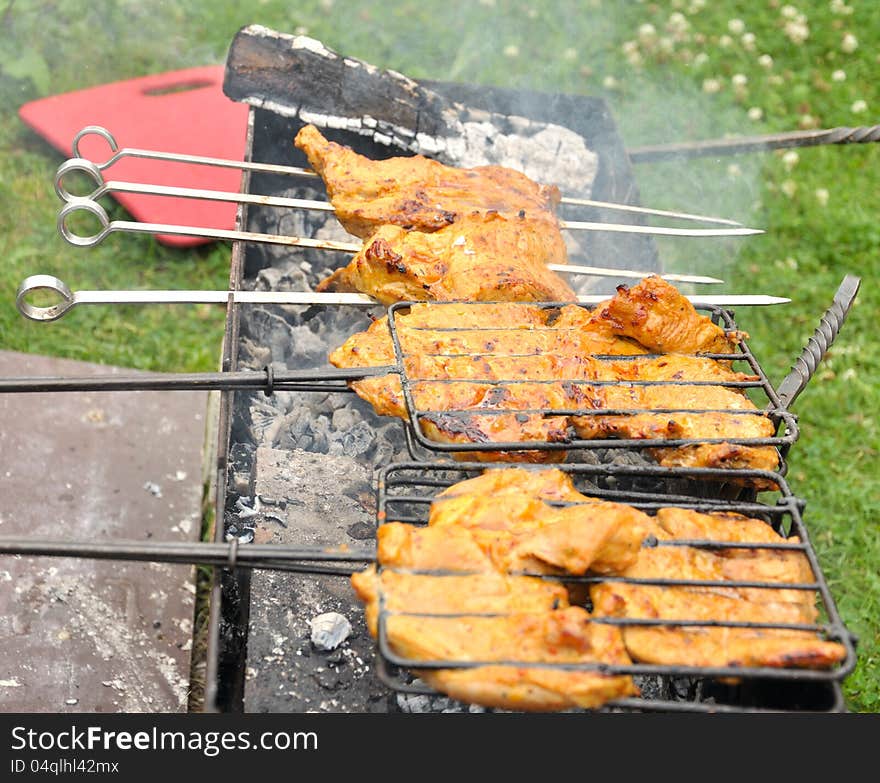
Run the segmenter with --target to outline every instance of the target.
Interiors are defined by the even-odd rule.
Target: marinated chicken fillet
[[[506,614],[517,612],[540,612],[566,608],[569,604],[567,590],[561,584],[534,577],[513,576],[489,571],[477,574],[436,576],[402,573],[386,569],[379,575],[374,565],[352,575],[351,581],[357,595],[364,602],[368,630],[373,636],[377,636],[378,602],[381,591],[386,613],[421,613],[441,615],[468,613]]]
[[[665,466],[772,470],[779,466],[776,448],[724,442],[774,437],[776,426],[737,388],[686,384],[690,381],[723,383],[755,380],[755,376],[734,371],[728,363],[690,354],[702,351],[731,351],[739,335],[729,335],[700,315],[675,289],[658,278],[649,278],[631,289],[624,289],[593,313],[575,305],[554,309],[514,303],[485,305],[486,323],[505,325],[478,329],[483,305],[416,305],[394,319],[403,361],[422,431],[429,440],[450,444],[539,443],[557,444],[551,450],[455,451],[464,459],[553,462],[565,460],[564,445],[578,439],[717,440],[722,442],[652,450],[652,456]],[[378,319],[363,333],[354,335],[329,357],[337,367],[391,366],[397,361],[387,319]],[[399,376],[392,374],[352,382],[352,388],[381,414],[409,418]],[[663,317],[629,318],[627,329],[604,314],[634,307],[641,314],[655,308],[686,321],[695,329],[692,337],[663,328]],[[679,353],[644,356],[660,344],[673,346]],[[659,381],[667,385],[631,385],[625,381]],[[614,414],[614,410],[646,412]],[[600,386],[581,381],[604,381]],[[635,341],[642,338],[651,348]]]
[[[547,220],[489,213],[464,216],[451,225],[432,233],[409,231],[395,225],[382,226],[366,240],[363,247],[346,267],[338,270],[318,285],[317,291],[350,291],[367,293],[387,305],[398,301],[449,300],[480,301],[574,301],[577,297],[569,285],[546,264],[567,264],[566,248],[560,230]]]
[[[408,230],[431,232],[441,229],[472,213],[496,212],[505,215],[520,215],[545,220],[549,226],[555,225],[554,210],[561,197],[557,187],[537,184],[523,174],[504,167],[488,166],[466,169],[450,167],[422,156],[394,157],[383,160],[371,160],[342,145],[329,141],[311,124],[298,131],[294,144],[305,153],[311,166],[324,180],[329,198],[339,220],[348,232],[365,239],[382,226],[395,225]]]
[[[559,382],[506,384],[420,381],[411,385],[412,398],[423,432],[432,440],[448,443],[565,443],[573,440],[615,438],[666,440],[744,439],[769,438],[775,434],[775,424],[737,390],[713,386],[638,386]],[[699,467],[747,467],[771,470],[779,465],[776,448],[722,443],[658,449],[656,456],[663,462],[690,462]],[[407,408],[398,377],[384,376],[354,382],[351,386],[381,414],[408,418]],[[551,460],[555,454],[528,452],[529,457]],[[650,413],[652,409],[669,409],[674,412]],[[637,412],[603,414],[603,410]],[[590,411],[591,415],[577,415],[579,410]]]
[[[596,308],[597,317],[606,321],[615,333],[629,336],[656,353],[735,353],[736,344],[745,336],[739,333],[728,334],[708,318],[698,313],[690,302],[670,284],[657,276],[650,276],[632,287],[619,286],[617,295],[606,303]]]
[[[601,573],[613,573],[633,562],[650,526],[649,519],[636,510],[619,504],[597,502],[592,504],[556,509],[546,507],[534,523],[513,521],[504,528],[482,528],[476,525],[444,524],[438,521],[425,528],[392,521],[378,529],[378,559],[385,566],[418,570],[526,572],[530,573],[583,575],[589,570]],[[451,509],[456,514],[462,503]]]
[[[814,591],[786,588],[786,584],[811,584],[814,580],[809,563],[800,551],[762,549],[705,550],[682,546],[662,546],[663,542],[685,537],[723,542],[798,543],[798,538],[784,539],[759,520],[749,520],[733,515],[702,514],[680,509],[665,509],[658,512],[656,536],[661,546],[642,548],[635,564],[620,572],[621,576],[642,579],[663,579],[723,582],[765,582],[779,585],[771,588],[731,586],[666,586],[611,582],[592,585],[590,593],[596,615],[651,620],[760,623],[780,625],[814,624],[818,618]],[[676,625],[659,626],[628,625],[622,630],[627,648],[634,660],[658,664],[712,667],[747,666],[828,668],[846,658],[844,646],[822,639],[818,633],[786,628],[763,628]]]
[[[595,623],[586,611],[577,606],[554,611],[535,613],[516,613],[501,617],[474,617],[448,618],[399,615],[387,617],[388,643],[399,656],[417,661],[440,660],[470,662],[516,661],[519,665],[490,665],[453,669],[415,669],[421,678],[432,687],[458,700],[490,707],[527,711],[556,711],[574,708],[594,709],[616,698],[639,695],[630,676],[599,673],[597,666],[625,666],[631,663],[624,647],[619,629],[607,624]],[[565,670],[542,667],[528,667],[529,663],[584,664],[587,670]]]

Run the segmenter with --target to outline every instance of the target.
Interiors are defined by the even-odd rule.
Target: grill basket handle
[[[818,365],[836,338],[859,290],[861,279],[856,276],[847,274],[834,296],[832,304],[823,315],[819,326],[811,337],[789,373],[780,384],[777,391],[783,410],[788,410],[813,376]]]

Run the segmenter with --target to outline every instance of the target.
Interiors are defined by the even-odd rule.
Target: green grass
[[[290,33],[301,27],[333,48],[413,76],[605,96],[628,146],[816,127],[873,123],[880,107],[877,73],[880,36],[880,3],[852,0],[850,8],[821,0],[793,3],[806,17],[809,37],[796,44],[799,20],[784,16],[784,4],[773,0],[712,0],[697,11],[692,2],[410,2],[256,2],[247,7],[204,0],[81,3],[9,1],[0,11],[0,254],[0,329],[3,347],[152,369],[211,370],[217,363],[223,315],[219,308],[93,308],[48,326],[25,323],[13,309],[14,289],[27,274],[55,273],[77,288],[151,288],[226,287],[228,247],[173,252],[144,237],[114,236],[92,251],[69,247],[54,233],[57,201],[50,183],[61,158],[20,124],[15,111],[27,99],[186,66],[221,63],[238,27],[257,22]],[[720,273],[735,292],[757,291],[791,295],[794,303],[783,308],[741,310],[740,325],[752,334],[752,346],[776,382],[782,379],[847,271],[863,276],[863,288],[837,345],[795,407],[803,432],[790,457],[792,489],[808,500],[806,521],[845,622],[861,637],[858,668],[844,685],[851,710],[880,712],[880,537],[878,533],[878,354],[874,335],[880,238],[876,196],[880,189],[880,148],[863,147],[803,149],[797,162],[772,153],[670,164],[641,164],[636,171],[644,204],[722,214],[767,228],[766,235],[743,241],[663,241],[659,250],[670,268]],[[858,46],[848,53],[842,46],[847,31],[857,36]],[[672,14],[681,13],[688,25],[676,25]]]

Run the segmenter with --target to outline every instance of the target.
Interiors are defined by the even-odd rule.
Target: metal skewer
[[[112,193],[124,193],[144,195],[159,195],[195,199],[300,209],[333,212],[334,208],[329,202],[317,200],[258,195],[243,193],[181,187],[104,180],[98,167],[90,161],[79,158],[73,158],[62,164],[56,172],[55,189],[60,199],[68,203],[77,201],[83,198],[94,201]],[[97,188],[85,197],[80,197],[70,193],[63,185],[64,177],[71,171],[88,174],[97,182]]]
[[[237,304],[326,305],[382,306],[378,300],[364,294],[350,293],[325,294],[310,292],[177,290],[132,290],[80,291],[74,292],[59,278],[49,275],[34,275],[25,279],[19,287],[16,296],[16,306],[22,315],[34,321],[55,321],[79,304],[154,304],[185,303],[227,303],[231,300]],[[760,306],[787,303],[791,299],[762,295],[719,295],[715,296],[687,296],[691,303],[724,306]],[[50,291],[59,296],[61,301],[49,306],[37,306],[28,302],[28,297],[37,291]],[[608,300],[608,295],[585,295],[577,297],[580,304],[598,304]]]
[[[99,173],[124,157],[134,157],[213,166],[269,173],[315,178],[319,176],[315,171],[299,167],[257,163],[183,154],[170,153],[132,148],[119,149],[117,142],[108,130],[100,126],[88,126],[75,135],[72,147],[74,157],[85,163],[91,163]],[[732,226],[741,226],[738,222],[727,219],[666,210],[660,210],[616,203],[571,197],[563,197],[560,203],[576,206],[585,206],[686,220]],[[80,142],[83,137],[94,134],[105,139],[114,153],[109,159],[102,163],[94,163],[83,158],[80,152]],[[60,178],[56,176],[56,190],[60,189],[72,197],[60,183]],[[97,182],[102,185],[102,177]]]
[[[98,198],[117,192],[144,195],[159,195],[195,199],[330,212],[335,212],[333,205],[327,201],[293,198],[180,187],[104,180],[96,164],[82,158],[73,158],[61,165],[56,173],[55,188],[57,195],[68,204],[89,201],[97,203]],[[738,236],[763,233],[762,230],[746,228],[733,221],[723,221],[735,227],[727,229],[700,229],[658,228],[620,224],[568,221],[560,220],[559,228],[571,230],[604,230],[679,236]],[[63,185],[64,177],[71,171],[89,174],[99,186],[87,196],[74,196]],[[714,279],[704,279],[687,282],[724,282]],[[621,205],[620,209],[627,211],[638,211],[637,209]],[[575,268],[571,267],[561,271],[576,272]],[[602,274],[592,271],[583,274]]]
[[[111,220],[105,209],[97,202],[88,198],[73,198],[59,212],[57,223],[58,231],[66,241],[76,246],[89,247],[97,245],[112,233],[119,231],[133,233],[186,236],[297,246],[335,251],[355,253],[361,249],[362,243],[315,239],[304,237],[257,233],[235,230],[118,220]],[[683,229],[603,223],[569,223],[571,227],[590,230],[674,236],[739,236],[764,233],[760,230],[743,228],[709,229]],[[68,218],[77,212],[88,212],[99,220],[102,228],[94,234],[83,236],[74,232],[67,224]],[[560,265],[548,264],[549,268],[561,272],[624,277],[633,275],[620,274],[620,270],[595,267],[579,267],[575,265]],[[673,279],[683,282],[721,282],[713,278],[680,275]],[[635,272],[634,276],[641,277],[651,273]]]

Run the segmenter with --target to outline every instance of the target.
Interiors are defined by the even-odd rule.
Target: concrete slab
[[[202,466],[207,394],[191,392],[0,394],[0,534],[30,537],[111,540],[115,538],[181,541],[199,538]],[[173,712],[186,710],[195,588],[193,567],[89,560],[0,556],[0,710],[7,712]],[[10,352],[0,352],[0,375],[6,377],[127,373],[131,370]]]

